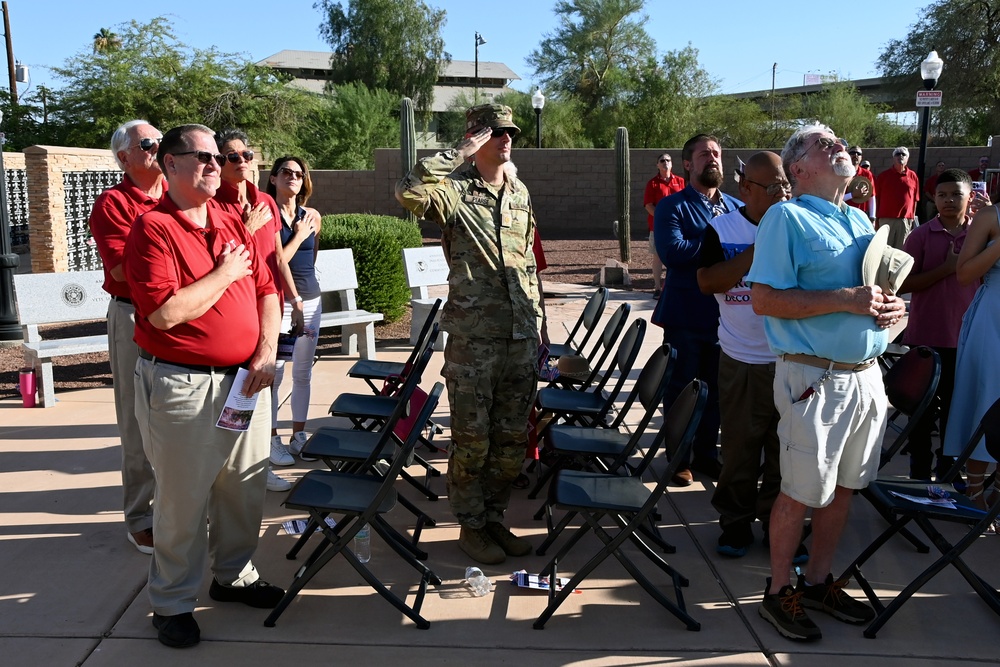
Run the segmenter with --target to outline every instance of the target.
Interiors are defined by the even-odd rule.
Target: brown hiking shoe
[[[476,529],[462,526],[458,545],[461,550],[478,563],[487,564],[501,564],[505,559],[504,549],[494,542],[487,533],[485,528]]]
[[[492,541],[501,547],[505,554],[511,556],[521,556],[528,555],[532,550],[531,544],[526,540],[516,536],[502,524],[498,522],[487,522],[485,529],[487,534]]]

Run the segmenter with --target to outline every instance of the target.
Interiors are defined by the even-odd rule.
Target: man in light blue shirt
[[[833,556],[846,521],[853,490],[863,488],[877,475],[880,445],[885,427],[886,399],[876,359],[888,342],[887,330],[901,318],[906,307],[899,298],[883,293],[878,286],[862,286],[862,259],[875,231],[865,215],[843,203],[843,195],[855,171],[843,142],[825,125],[808,125],[795,132],[782,150],[782,162],[796,197],[771,207],[760,223],[754,260],[746,281],[751,283],[754,312],[765,316],[765,331],[771,350],[777,355],[774,394],[780,417],[778,434],[781,445],[781,491],[772,509],[770,524],[771,571],[760,612],[784,636],[798,640],[819,640],[821,633],[802,608],[822,610],[847,623],[866,623],[874,617],[874,611],[842,590],[847,581],[835,581],[831,573]],[[799,544],[803,522],[811,507],[814,531],[809,566],[794,588],[790,584],[791,561]]]

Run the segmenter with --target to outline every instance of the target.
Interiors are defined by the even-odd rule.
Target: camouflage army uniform
[[[449,450],[448,491],[452,510],[462,526],[477,529],[489,522],[501,522],[510,497],[511,484],[521,470],[527,438],[527,420],[536,389],[536,362],[542,314],[532,247],[535,223],[528,193],[522,182],[508,176],[501,187],[487,185],[473,164],[466,165],[454,148],[420,161],[396,187],[398,201],[419,217],[438,223],[442,229],[442,241],[450,267],[448,299],[441,315],[442,330],[449,332],[443,371],[450,403],[452,439]]]

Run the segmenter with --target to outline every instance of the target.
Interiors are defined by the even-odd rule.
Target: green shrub
[[[410,292],[406,285],[401,252],[404,247],[418,247],[422,245],[422,235],[418,224],[395,217],[367,214],[341,214],[323,216],[320,237],[320,249],[352,248],[358,281],[356,299],[358,308],[384,314],[387,323],[396,321],[403,316],[410,297]]]

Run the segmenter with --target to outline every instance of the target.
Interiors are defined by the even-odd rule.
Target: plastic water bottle
[[[472,566],[467,568],[466,573],[466,581],[475,597],[482,597],[487,595],[491,590],[491,582],[484,574],[480,568]]]
[[[366,523],[356,534],[354,538],[354,552],[359,561],[363,563],[369,562],[371,558],[370,537],[370,527]]]

